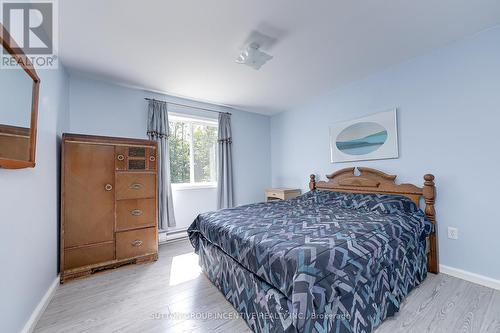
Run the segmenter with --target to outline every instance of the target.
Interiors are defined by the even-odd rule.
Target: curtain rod
[[[146,100],[151,101],[156,101],[163,102],[169,104],[175,105],[183,107],[192,108],[202,110],[210,112],[227,114],[232,115],[232,114],[228,112],[224,112],[207,109],[205,108],[197,107],[189,105],[176,103],[159,100],[152,98],[143,98]]]

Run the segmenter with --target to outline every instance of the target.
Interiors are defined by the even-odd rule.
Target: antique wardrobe
[[[85,276],[106,268],[111,268],[130,263],[137,263],[156,260],[158,255],[156,156],[157,150],[155,141],[70,134],[64,134],[62,142],[61,171],[61,230],[60,234],[61,256],[61,283],[69,279]]]

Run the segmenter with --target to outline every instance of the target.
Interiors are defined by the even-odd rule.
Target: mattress
[[[425,240],[431,230],[432,226],[421,211],[407,198],[395,196],[341,193],[315,190],[292,200],[247,205],[199,215],[188,230],[190,239],[200,257],[203,268],[213,283],[222,291],[238,310],[244,305],[242,314],[253,329],[258,332],[371,332],[382,320],[396,312],[405,296],[426,277]],[[259,290],[266,290],[273,293],[273,303],[268,296],[258,297]],[[239,293],[237,303],[230,299]],[[214,267],[220,267],[217,275],[213,271]],[[236,271],[241,272],[238,276],[230,278]],[[241,300],[241,292],[247,296]]]

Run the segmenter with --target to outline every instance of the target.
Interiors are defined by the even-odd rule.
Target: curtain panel
[[[165,230],[169,227],[175,227],[176,224],[174,214],[170,176],[170,163],[168,137],[169,137],[169,128],[167,106],[166,102],[154,100],[150,100],[148,107],[148,115],[147,134],[150,140],[156,141],[158,145],[158,149],[157,153],[158,159],[158,215],[158,226],[160,230]]]
[[[230,208],[234,206],[233,179],[232,148],[231,115],[227,113],[219,113],[218,134],[218,152],[217,195],[217,209]]]

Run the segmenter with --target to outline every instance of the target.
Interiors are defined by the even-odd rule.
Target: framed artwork
[[[337,123],[330,127],[330,139],[331,161],[333,163],[367,160],[398,158],[397,116],[397,111],[394,109],[389,111],[381,112],[356,119]]]

